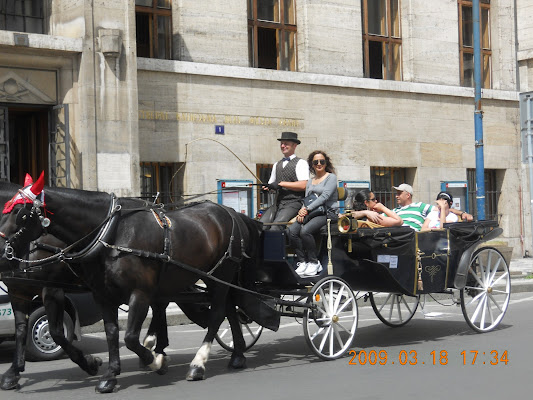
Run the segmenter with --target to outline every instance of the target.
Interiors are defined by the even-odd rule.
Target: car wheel
[[[58,345],[54,341],[51,335],[47,316],[43,307],[40,307],[31,313],[28,322],[28,335],[26,345],[26,349],[27,359],[33,361],[44,361],[57,359],[64,355],[64,350]],[[63,322],[65,336],[71,343],[73,339],[74,327],[71,317],[64,311]]]

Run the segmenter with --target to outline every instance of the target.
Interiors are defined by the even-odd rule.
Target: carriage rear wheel
[[[460,292],[461,308],[466,321],[471,328],[477,332],[487,332],[493,330],[500,322],[503,318],[508,306],[510,298],[511,286],[509,269],[507,263],[502,255],[497,249],[490,247],[483,247],[475,252],[472,257],[468,270],[466,285]]]
[[[237,314],[245,342],[246,346],[245,351],[251,348],[258,340],[263,330],[263,327],[255,322],[249,317],[239,308],[237,306]],[[216,341],[226,350],[232,352],[234,348],[233,338],[231,328],[229,322],[226,318],[221,325],[215,337]]]
[[[380,293],[369,293],[370,303],[377,317],[385,324],[391,327],[400,327],[406,325],[413,317],[417,309],[421,295],[413,296],[407,296],[402,294],[382,293],[383,296],[375,296]]]
[[[325,360],[334,360],[344,355],[352,345],[358,322],[358,312],[356,298],[349,284],[340,278],[332,277],[326,277],[315,284],[307,304],[309,308],[304,311],[303,322],[304,333],[309,346],[317,356]]]

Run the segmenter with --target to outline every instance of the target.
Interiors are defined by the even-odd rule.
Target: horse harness
[[[215,277],[214,272],[227,260],[233,261],[239,264],[243,258],[251,258],[246,252],[241,228],[234,215],[222,205],[217,205],[226,211],[232,220],[232,230],[227,249],[211,270],[207,272],[202,271],[189,265],[173,259],[169,255],[171,244],[170,236],[171,220],[164,214],[163,205],[141,207],[130,209],[123,209],[116,196],[111,193],[111,204],[107,216],[92,232],[63,249],[38,242],[32,242],[37,249],[42,249],[55,254],[38,260],[28,260],[15,257],[11,242],[20,236],[25,227],[21,228],[10,239],[2,234],[6,241],[5,256],[8,260],[13,260],[28,266],[20,269],[25,273],[35,270],[40,270],[43,266],[57,262],[75,262],[79,263],[87,260],[98,254],[103,247],[135,256],[161,261],[165,264],[171,264],[200,276],[237,289],[247,291],[248,290]],[[158,224],[164,231],[163,253],[158,253],[110,244],[109,242],[114,232],[119,219],[119,213],[146,211],[151,211]],[[68,252],[96,233],[94,239],[83,249],[76,253],[67,254]],[[233,249],[236,231],[240,240],[240,255],[235,255]],[[30,212],[30,216],[34,213],[39,216],[42,203],[35,201]],[[159,279],[164,275],[160,272]],[[185,206],[190,207],[198,203]]]

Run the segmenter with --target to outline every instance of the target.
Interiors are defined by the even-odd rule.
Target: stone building
[[[180,194],[207,194],[213,200],[220,199],[223,182],[248,184],[267,177],[272,164],[281,157],[277,139],[284,130],[296,131],[302,141],[296,153],[303,157],[316,148],[329,152],[342,184],[370,184],[382,202],[393,205],[392,185],[406,181],[415,188],[415,200],[431,202],[446,182],[467,192],[458,205],[475,214],[475,170],[472,26],[472,2],[465,0],[129,0],[8,0],[0,2],[0,178],[21,183],[26,170],[36,174],[45,169],[50,184],[114,192],[120,195],[151,196],[160,191],[165,201],[178,199]],[[483,65],[483,108],[486,218],[497,218],[516,257],[531,251],[531,220],[527,166],[521,159],[519,93],[533,91],[533,4],[526,0],[480,0]],[[243,189],[245,211],[252,214],[267,201],[254,189]]]

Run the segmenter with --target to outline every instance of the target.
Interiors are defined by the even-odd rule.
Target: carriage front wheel
[[[318,282],[313,286],[311,295],[307,303],[308,308],[304,310],[303,323],[304,333],[307,343],[316,355],[325,360],[334,360],[344,355],[351,346],[357,329],[358,317],[358,312],[356,298],[349,284],[340,278],[332,277],[326,277]]]
[[[417,309],[421,295],[413,296],[407,296],[402,294],[384,293],[369,293],[370,303],[377,317],[385,324],[391,327],[400,327],[406,325],[413,317]]]
[[[478,332],[487,332],[493,330],[500,322],[503,318],[509,304],[511,288],[509,269],[507,263],[502,255],[497,249],[490,247],[484,247],[477,250],[473,255],[468,270],[466,284],[460,292],[461,308],[466,321],[471,328]]]
[[[243,335],[246,344],[245,351],[251,348],[258,340],[263,330],[263,327],[255,322],[249,317],[239,308],[237,306],[237,314]],[[226,317],[215,336],[216,341],[225,349],[228,351],[233,352],[234,348],[233,338],[231,328],[228,320]]]

